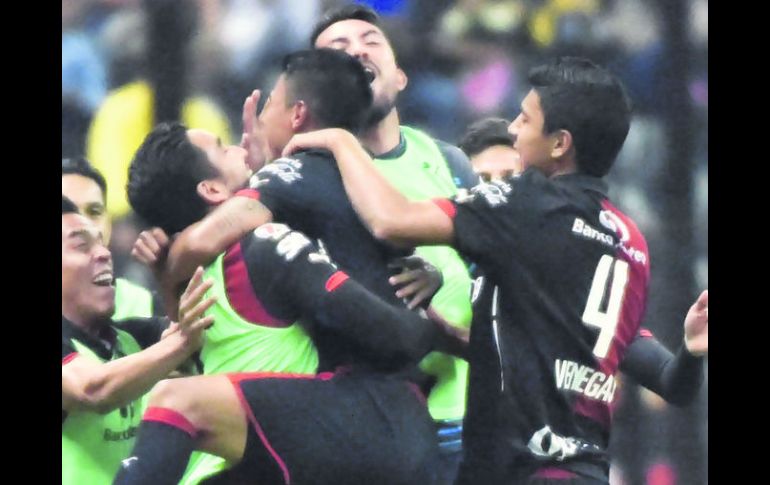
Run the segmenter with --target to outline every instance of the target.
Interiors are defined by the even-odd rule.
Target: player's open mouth
[[[375,71],[370,68],[365,66],[364,65],[364,70],[366,74],[367,79],[370,84],[373,82],[376,77]]]
[[[96,285],[101,286],[113,286],[114,280],[113,272],[108,270],[100,273],[91,281]]]

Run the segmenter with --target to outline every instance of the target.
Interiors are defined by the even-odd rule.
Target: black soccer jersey
[[[616,386],[615,375],[626,348],[636,335],[645,308],[650,264],[646,242],[634,223],[609,202],[603,180],[575,173],[549,179],[533,168],[518,177],[475,187],[468,197],[451,201],[436,201],[454,220],[455,248],[477,264],[485,276],[480,289],[475,288],[474,316],[469,353],[470,368],[469,397],[464,439],[466,454],[463,474],[466,478],[481,470],[494,470],[486,483],[512,479],[549,463],[606,479],[609,425]]]
[[[272,223],[263,225],[239,241],[242,255],[254,293],[265,310],[275,318],[288,321],[300,319],[300,323],[307,328],[319,353],[319,371],[330,371],[340,366],[345,366],[388,372],[407,369],[431,350],[438,335],[438,326],[403,307],[386,303],[335,266],[326,255],[321,253],[316,245],[300,232],[290,230],[286,225]]]
[[[269,164],[252,177],[250,187],[258,193],[259,201],[271,211],[276,222],[286,223],[293,229],[300,231],[312,239],[321,240],[325,248],[338,265],[352,277],[379,296],[391,303],[404,304],[394,295],[394,291],[388,282],[389,275],[387,264],[391,259],[409,254],[411,250],[401,249],[387,243],[376,240],[364,226],[353,209],[345,191],[338,168],[327,151],[306,151],[296,154],[291,158],[282,158]]]

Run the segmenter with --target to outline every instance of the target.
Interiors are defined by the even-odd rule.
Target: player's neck
[[[397,111],[394,107],[389,114],[373,127],[363,133],[360,137],[362,144],[372,153],[377,156],[390,151],[397,147],[400,141],[400,123]]]
[[[95,338],[99,338],[103,327],[106,321],[102,320],[84,317],[76,312],[70,312],[63,308],[62,309],[62,315],[74,325],[88,335]]]

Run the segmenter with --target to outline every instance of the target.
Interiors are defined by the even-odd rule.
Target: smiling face
[[[394,109],[397,96],[407,86],[407,78],[404,72],[398,67],[393,49],[381,29],[374,25],[362,20],[354,19],[347,19],[332,24],[318,35],[315,44],[316,48],[330,48],[343,50],[350,55],[358,59],[373,79],[371,85],[374,97],[371,119],[372,124],[378,122]]]
[[[114,281],[111,255],[104,243],[101,232],[93,222],[79,214],[70,213],[62,215],[62,315],[74,322],[87,325],[108,319],[114,311]]]

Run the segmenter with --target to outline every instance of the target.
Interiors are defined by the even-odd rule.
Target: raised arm
[[[451,219],[432,201],[410,201],[394,188],[379,172],[374,165],[370,156],[351,133],[341,129],[327,129],[295,135],[283,151],[284,156],[303,149],[320,148],[332,152],[336,160],[349,198],[364,223],[376,238],[407,246],[430,244],[449,244],[453,238],[453,225]]]

